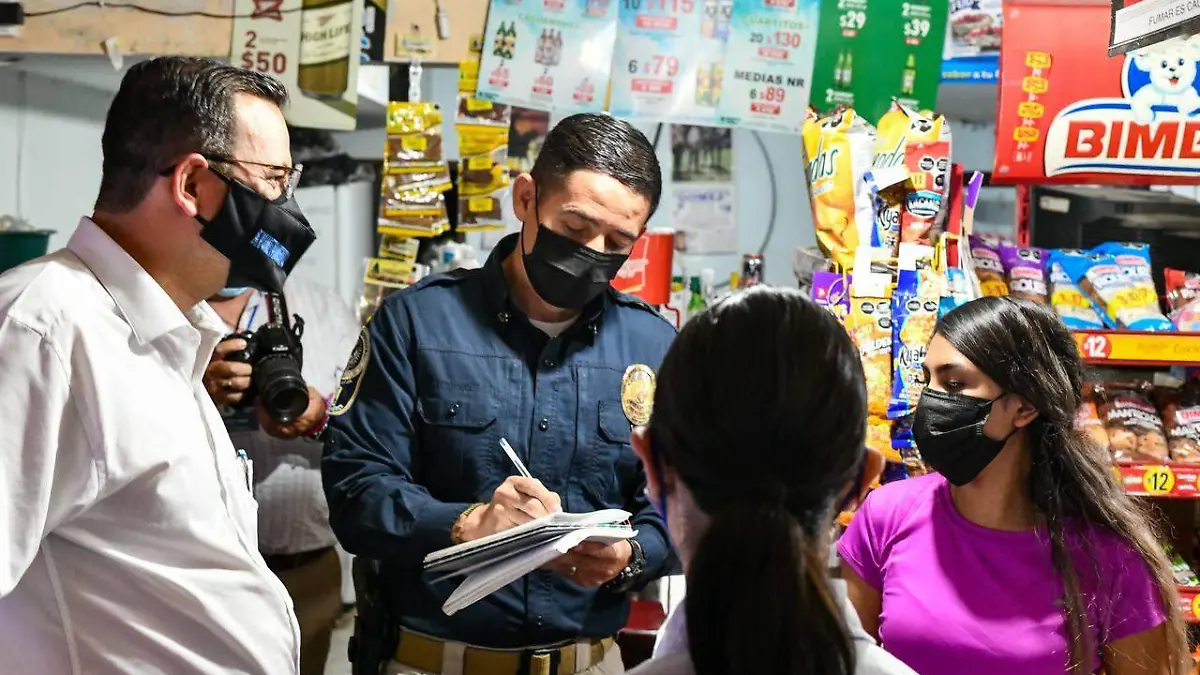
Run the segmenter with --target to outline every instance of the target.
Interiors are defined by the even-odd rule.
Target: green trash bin
[[[48,249],[49,241],[52,231],[39,230],[31,231],[16,231],[0,230],[0,273],[46,254]]]

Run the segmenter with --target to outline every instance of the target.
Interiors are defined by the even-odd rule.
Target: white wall
[[[30,220],[36,227],[56,230],[51,249],[64,245],[80,216],[90,212],[99,183],[101,162],[100,137],[111,94],[11,68],[0,68],[0,214],[12,213]],[[796,246],[813,246],[815,239],[804,181],[801,140],[795,136],[765,133],[762,138],[775,170],[777,223],[765,249],[766,278],[771,284],[792,285],[791,258]],[[714,269],[721,280],[740,265],[740,253],[758,251],[767,233],[772,195],[764,155],[749,131],[735,130],[734,143],[739,232],[739,255],[684,256],[682,261],[691,275],[708,266]],[[990,170],[993,140],[991,126],[957,124],[954,129],[955,157],[970,169]],[[452,69],[425,68],[423,98],[441,103],[447,109],[453,111],[457,80]],[[340,141],[353,157],[378,158],[384,141],[381,128],[338,135]],[[670,163],[669,134],[665,129],[659,147],[669,191]],[[669,206],[665,204],[651,225],[668,226]],[[446,146],[449,156],[457,156],[457,139],[449,133]],[[654,124],[642,129],[653,138]]]

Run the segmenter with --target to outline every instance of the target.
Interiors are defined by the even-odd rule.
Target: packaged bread
[[[1200,463],[1200,380],[1192,380],[1182,388],[1161,388],[1156,392],[1167,438],[1171,461],[1179,463]]]
[[[1050,251],[1048,258],[1048,273],[1050,284],[1050,303],[1066,326],[1074,330],[1102,330],[1107,326],[1096,306],[1071,279],[1064,269],[1060,261],[1063,251]]]
[[[406,164],[437,164],[443,160],[442,116],[440,108],[436,104],[425,102],[410,103],[402,102],[393,102],[388,104],[387,123],[387,138],[385,152],[385,171],[393,171],[395,165]]]
[[[1161,310],[1157,291],[1152,277],[1149,245],[1140,242],[1122,243],[1104,243],[1095,248],[1094,252],[1111,257],[1124,280],[1121,291],[1106,295],[1106,308],[1122,328],[1138,331],[1173,331],[1174,327]]]
[[[818,243],[825,254],[845,270],[851,269],[856,251],[860,245],[869,245],[872,222],[871,196],[864,178],[872,163],[875,129],[851,109],[832,116],[805,124],[803,134],[807,160],[806,171]]]
[[[1097,410],[1105,425],[1111,451],[1115,461],[1161,463],[1169,460],[1169,450],[1162,419],[1151,399],[1153,386],[1145,382],[1105,383],[1097,388],[1102,400]]]
[[[1005,270],[1010,295],[1043,304],[1047,304],[1049,295],[1046,272],[1045,251],[1037,247],[1019,246],[1005,243],[1001,245],[999,253]]]
[[[1008,288],[998,246],[983,238],[972,235],[969,239],[969,249],[976,275],[979,281],[981,294],[986,297],[1003,296],[1008,295]]]
[[[1190,273],[1168,268],[1164,270],[1164,277],[1167,294],[1168,305],[1171,311],[1170,318],[1179,331],[1200,332],[1200,274]]]
[[[1076,429],[1097,446],[1107,451],[1109,450],[1109,440],[1104,421],[1100,417],[1098,406],[1100,398],[1096,385],[1089,384],[1085,386],[1083,393],[1083,403],[1077,412],[1075,422]]]

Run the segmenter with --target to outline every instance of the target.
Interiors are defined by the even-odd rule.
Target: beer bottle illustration
[[[710,97],[713,107],[719,104],[722,92],[723,80],[723,65],[719,62],[714,64],[711,69],[711,95]]]
[[[561,29],[555,32],[552,51],[553,57],[553,65],[557,66],[561,63],[562,57],[563,43]]]
[[[718,11],[718,7],[717,0],[704,0],[703,9],[703,18],[701,24],[701,35],[705,38],[712,38],[715,36],[716,24],[716,19]]]
[[[349,87],[350,59],[353,52],[357,59],[357,49],[351,50],[353,7],[353,0],[304,0],[301,12],[301,32],[297,84],[302,93],[308,97],[320,99],[341,99]]]
[[[908,96],[912,96],[915,92],[916,67],[915,62],[915,55],[909,54],[905,67],[902,73],[901,94]]]
[[[846,55],[846,59],[843,71],[843,88],[848,90],[852,87],[853,79],[853,51],[848,51]]]
[[[843,86],[844,78],[844,73],[846,58],[845,50],[840,50],[835,67],[833,83],[835,87],[839,88]]]
[[[496,31],[493,43],[493,55],[498,58],[505,59],[505,46],[508,35],[506,25],[502,22]]]

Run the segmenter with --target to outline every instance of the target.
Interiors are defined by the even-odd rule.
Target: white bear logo
[[[1150,82],[1131,94],[1131,108],[1137,123],[1146,124],[1155,120],[1155,112],[1151,106],[1162,105],[1175,107],[1181,115],[1188,115],[1200,107],[1200,96],[1193,87],[1197,76],[1197,62],[1200,58],[1200,36],[1177,37],[1134,52],[1132,56],[1137,67],[1150,75]]]

